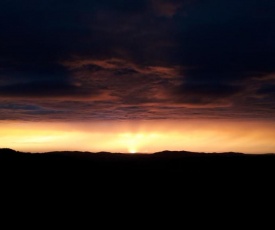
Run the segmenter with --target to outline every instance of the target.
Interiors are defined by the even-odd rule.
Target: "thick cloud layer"
[[[137,1],[121,0],[79,1],[57,0],[26,1],[20,0],[2,0],[0,4],[1,37],[0,42],[0,119],[52,120],[89,119],[175,119],[179,118],[274,119],[275,111],[275,45],[274,14],[275,2],[271,0],[244,1],[234,0],[230,1],[220,0],[145,0]]]

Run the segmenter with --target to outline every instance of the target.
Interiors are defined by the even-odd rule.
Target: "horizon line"
[[[158,153],[169,152],[175,152],[179,153],[181,152],[199,154],[233,154],[252,155],[275,155],[275,153],[270,152],[262,153],[257,153],[237,152],[233,151],[213,152],[207,152],[201,151],[195,152],[197,151],[179,150],[169,150],[167,149],[159,151],[153,152],[137,152],[133,153],[129,152],[106,151],[102,150],[102,151],[76,150],[62,150],[42,151],[44,152],[36,151],[24,151],[18,150],[11,148],[3,147],[5,148],[0,148],[0,152],[2,150],[9,150],[21,153],[40,154],[44,154],[56,152],[56,153],[67,152],[76,152],[83,153],[100,154],[104,153],[115,154],[135,155],[149,155]]]

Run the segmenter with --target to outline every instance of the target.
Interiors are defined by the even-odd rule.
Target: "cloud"
[[[267,16],[264,15],[265,11],[269,11],[269,7],[275,6],[272,1],[258,2],[253,6],[247,7],[249,1],[244,1],[240,2],[235,0],[230,2],[224,1],[211,1],[212,3],[205,3],[200,5],[195,13],[190,15],[182,29],[181,36],[181,53],[182,62],[191,67],[190,71],[190,78],[197,79],[204,79],[203,70],[207,77],[217,78],[221,81],[232,81],[249,77],[254,74],[263,73],[267,73],[274,70],[272,62],[273,52],[275,45],[271,40],[274,38],[275,34],[271,27],[275,20],[275,17],[271,15]],[[262,10],[261,17],[259,15],[260,13],[259,8]]]
[[[274,97],[275,91],[275,84],[265,84],[267,85],[262,85],[260,89],[258,89],[257,93],[261,95],[273,95]]]
[[[72,72],[74,77],[74,81],[79,83],[81,85],[92,85],[110,90],[111,94],[117,98],[123,104],[134,104],[138,105],[146,103],[155,103],[165,99],[166,86],[173,85],[176,80],[177,82],[178,67],[146,66],[142,66],[126,60],[118,59],[101,59],[97,60],[91,59],[84,59],[78,58],[78,59],[65,62],[64,65],[68,67]]]
[[[185,105],[189,107],[228,107],[232,106],[232,99],[236,96],[241,92],[241,88],[237,86],[217,84],[218,85],[210,84],[192,84],[183,84],[179,87],[174,96],[177,102]]]
[[[38,98],[38,99],[45,98],[50,98],[61,99],[59,98],[68,99],[72,99],[81,100],[81,98],[93,100],[95,98],[104,94],[102,90],[97,89],[99,88],[94,89],[90,87],[88,88],[77,85],[64,82],[52,81],[31,81],[33,82],[20,83],[0,86],[0,97],[9,98],[29,98],[33,99]]]
[[[274,1],[257,2],[252,6],[249,1],[217,1],[205,2],[199,1],[192,13],[188,14],[180,29],[178,40],[179,47],[178,58],[179,65],[187,67],[182,70],[182,78],[180,87],[174,87],[174,95],[177,95],[179,101],[190,106],[210,106],[214,105],[221,106],[230,106],[234,109],[242,106],[244,111],[247,106],[246,102],[252,97],[256,95],[257,89],[262,87],[263,82],[259,79],[264,79],[274,72],[274,65],[275,43],[271,40],[275,39],[275,33],[271,28],[275,21],[275,18],[269,9],[275,6]],[[263,101],[259,101],[254,97],[255,103],[266,107]],[[240,106],[240,102],[245,103]],[[266,93],[270,94],[272,90]],[[258,79],[257,83],[254,79]]]
[[[153,8],[157,14],[162,15],[160,16],[172,17],[176,14],[180,7],[181,7],[182,3],[181,1],[161,0],[151,0]]]
[[[147,119],[193,117],[271,117],[274,113],[274,84],[275,34],[274,30],[275,18],[274,14],[275,2],[270,0],[253,2],[246,0],[240,1],[234,0],[230,1],[148,0],[134,1],[122,0],[114,1],[108,0],[50,1],[42,0],[38,2],[33,0],[27,1],[0,1],[1,28],[0,45],[0,100],[6,107],[0,107],[0,115],[14,110],[14,116],[34,119],[36,114],[40,112],[45,119],[79,118],[96,119],[100,117],[104,119],[145,118]],[[37,109],[18,110],[11,105],[30,106]]]

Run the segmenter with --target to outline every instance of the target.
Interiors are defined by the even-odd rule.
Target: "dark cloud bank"
[[[275,20],[274,12],[275,4],[273,0],[261,1],[189,0],[182,1],[150,0],[132,1],[121,0],[113,1],[109,0],[91,1],[84,0],[72,1],[45,1],[2,0],[0,4],[1,37],[0,42],[0,119],[52,120],[73,119],[135,119],[196,118],[236,118],[275,119],[275,32],[274,28]]]

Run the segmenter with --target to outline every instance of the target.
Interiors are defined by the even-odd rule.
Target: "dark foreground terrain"
[[[272,206],[274,194],[275,154],[255,155],[247,155],[239,153],[227,153],[213,154],[165,151],[149,155],[137,154],[133,155],[108,153],[68,152],[53,152],[41,154],[34,154],[18,152],[10,149],[0,149],[1,202],[6,202],[12,213],[18,206],[24,211],[31,203],[36,205],[31,211],[42,210],[47,206],[51,213],[56,212],[58,217],[61,212],[55,207],[61,207],[62,213],[77,213],[80,209],[86,213],[94,212],[112,215],[122,213],[128,216],[139,209],[142,214],[146,213],[151,217],[152,213],[159,213],[165,216],[174,210],[180,215],[185,211],[196,217],[200,211],[202,216],[214,209],[215,213],[223,216],[222,210],[234,210],[234,217],[228,216],[230,222],[235,219],[238,211],[242,219],[243,213],[241,206],[254,212],[256,204]],[[76,205],[77,209],[72,207]]]
[[[38,175],[58,175],[71,176],[80,174],[87,175],[94,177],[104,176],[108,177],[121,176],[153,176],[179,176],[183,177],[194,176],[207,176],[228,175],[251,176],[275,174],[275,154],[271,154],[251,155],[239,153],[197,153],[182,151],[165,151],[152,154],[128,154],[101,152],[100,153],[80,152],[52,152],[37,154],[19,152],[11,149],[0,149],[0,163],[1,169],[11,174],[15,173],[19,175],[29,174]]]

